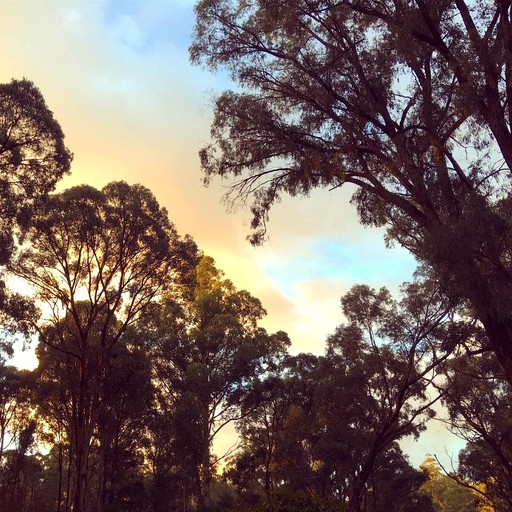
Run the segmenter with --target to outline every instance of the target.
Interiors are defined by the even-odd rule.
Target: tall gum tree
[[[212,443],[222,429],[230,423],[237,422],[250,412],[243,406],[253,394],[253,384],[267,369],[273,357],[284,352],[289,344],[288,336],[283,332],[269,334],[257,324],[266,313],[260,301],[244,290],[237,290],[231,281],[225,279],[211,257],[205,256],[198,263],[181,304],[170,300],[166,308],[148,324],[141,326],[141,335],[153,340],[152,345],[156,348],[153,358],[160,405],[162,412],[182,414],[182,425],[189,425],[179,433],[179,442],[183,447],[189,443],[184,458],[194,451],[195,459],[192,464],[195,493],[200,508],[211,505],[210,486],[216,461],[212,459]],[[186,440],[194,430],[196,435],[192,442]]]
[[[39,203],[46,195],[52,191],[59,180],[69,172],[72,156],[64,143],[64,135],[59,124],[54,118],[41,93],[33,83],[25,79],[0,85],[0,266],[8,263],[14,251],[16,226],[20,220],[25,222],[29,220],[26,214],[27,208]],[[3,331],[12,336],[13,329],[25,326],[35,310],[17,294],[11,293],[6,286],[0,273],[0,320]],[[10,347],[8,335],[0,347],[8,352]]]
[[[283,194],[306,195],[312,188],[355,186],[353,198],[363,224],[387,227],[388,242],[398,241],[441,277],[452,298],[466,302],[485,328],[491,347],[512,383],[512,292],[510,196],[512,160],[512,54],[511,5],[509,0],[469,2],[462,0],[251,0],[202,0],[197,3],[195,37],[190,50],[192,61],[214,70],[227,69],[240,89],[222,93],[216,100],[211,143],[200,152],[206,182],[216,176],[235,178],[228,196],[235,201],[253,195],[253,243],[264,240],[269,211]]]
[[[13,248],[12,229],[21,211],[29,205],[33,204],[53,190],[59,179],[69,172],[72,156],[64,144],[64,135],[60,126],[47,106],[41,92],[29,80],[13,80],[7,84],[0,84],[0,224],[1,228],[0,251],[0,263],[4,263],[11,253]]]
[[[149,190],[139,184],[131,186],[123,182],[112,182],[100,190],[83,185],[52,196],[45,204],[33,212],[33,218],[25,234],[26,248],[20,252],[12,266],[13,271],[33,286],[37,297],[50,312],[37,327],[41,342],[75,359],[78,379],[73,415],[71,441],[74,458],[73,512],[87,511],[88,464],[93,436],[98,422],[106,364],[110,353],[132,323],[159,307],[158,300],[164,292],[169,292],[196,263],[197,248],[189,237],[180,238],[174,226]]]
[[[319,499],[327,511],[331,507],[352,512],[367,510],[386,510],[390,502],[400,511],[415,497],[419,510],[421,498],[414,493],[422,481],[415,478],[399,481],[408,467],[396,443],[408,436],[417,436],[424,428],[425,423],[433,414],[431,407],[442,398],[444,390],[434,391],[432,384],[439,381],[442,363],[450,358],[460,345],[473,341],[474,325],[455,319],[452,306],[432,280],[423,280],[403,285],[401,301],[394,300],[385,288],[378,290],[362,285],[354,287],[340,300],[347,323],[339,326],[328,338],[325,357],[303,354],[285,359],[277,374],[269,374],[261,387],[262,401],[242,422],[240,431],[244,449],[226,474],[237,487],[242,498],[260,490],[265,492],[267,502],[271,503],[283,492],[304,492]]]
[[[90,334],[88,344],[88,359],[89,363],[87,388],[89,409],[84,414],[98,417],[93,431],[94,441],[91,445],[89,459],[90,477],[88,485],[88,500],[90,509],[96,511],[114,507],[125,498],[125,506],[129,508],[129,497],[123,495],[141,464],[141,450],[144,444],[143,432],[151,410],[153,393],[151,381],[149,357],[147,353],[127,341],[124,335],[105,356],[102,373],[96,370],[98,352],[101,348],[101,336]],[[74,321],[68,316],[59,325],[48,328],[43,337],[58,343],[59,351],[42,342],[38,345],[37,392],[31,404],[37,408],[37,415],[43,427],[39,433],[40,438],[50,449],[48,459],[55,469],[55,480],[46,483],[46,491],[56,504],[56,512],[66,512],[71,509],[70,491],[75,475],[74,467],[75,459],[73,438],[80,385],[79,360],[65,352],[74,349],[74,338],[65,332],[73,328],[69,323]],[[89,408],[95,404],[91,395],[97,391],[100,396],[97,413]]]
[[[448,411],[448,425],[457,435],[468,442],[467,447],[459,453],[459,470],[467,480],[484,484],[482,492],[493,504],[496,510],[510,510],[512,506],[512,468],[510,463],[512,459],[511,400],[511,388],[492,353],[485,353],[478,357],[463,355],[446,363],[444,371],[446,377],[444,401]]]

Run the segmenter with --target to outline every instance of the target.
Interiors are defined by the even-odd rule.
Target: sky
[[[349,203],[350,190],[316,191],[307,198],[286,198],[272,210],[268,239],[263,247],[254,248],[247,241],[250,217],[248,207],[229,213],[222,199],[228,183],[215,180],[207,189],[202,184],[198,152],[209,140],[213,97],[230,86],[229,77],[189,65],[188,50],[194,23],[193,0],[0,0],[1,15],[0,48],[0,82],[27,77],[40,89],[66,135],[66,143],[74,154],[72,173],[59,184],[60,189],[84,183],[100,188],[111,181],[122,180],[147,186],[166,209],[181,235],[190,234],[202,250],[212,257],[238,289],[246,289],[261,300],[269,315],[262,324],[270,331],[285,330],[292,341],[292,352],[323,353],[326,338],[343,320],[338,299],[354,285],[363,283],[396,291],[400,283],[411,278],[416,263],[404,250],[385,248],[382,230],[364,228],[359,225],[355,210]],[[423,461],[427,452],[437,454],[447,463],[445,450],[454,451],[454,439],[438,424],[430,427],[419,443],[408,442],[404,445],[416,466]]]

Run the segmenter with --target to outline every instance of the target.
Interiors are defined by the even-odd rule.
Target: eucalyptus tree
[[[32,412],[33,408],[32,396],[34,389],[34,379],[31,372],[0,363],[0,508],[2,512],[16,508],[29,507],[28,503],[40,489],[36,481],[30,481],[28,474],[33,470],[37,473],[40,468],[38,462],[31,455],[37,423]]]
[[[134,499],[149,500],[149,494],[143,484],[145,470],[143,466],[145,440],[144,433],[152,412],[153,388],[151,381],[151,369],[147,351],[135,346],[123,336],[104,357],[103,374],[99,375],[95,372],[97,354],[99,350],[100,336],[91,336],[88,345],[89,374],[88,391],[90,397],[98,387],[100,397],[88,462],[88,499],[92,510],[122,506],[129,511]],[[37,348],[39,365],[35,371],[38,385],[33,403],[42,424],[38,439],[51,449],[47,455],[49,470],[54,472],[53,483],[47,484],[48,493],[57,505],[56,512],[66,512],[72,509],[72,488],[76,467],[75,444],[72,439],[76,428],[76,412],[79,394],[79,361],[65,352],[73,349],[73,339],[69,337],[52,340],[59,343],[59,351],[41,342]],[[46,339],[52,339],[52,332],[45,332]],[[61,322],[71,322],[68,317]]]
[[[269,210],[284,194],[307,195],[312,189],[350,187],[362,224],[388,227],[387,241],[399,243],[433,268],[453,298],[467,301],[487,332],[491,347],[512,383],[511,246],[512,99],[511,12],[509,0],[326,0],[288,1],[201,0],[197,2],[195,37],[190,50],[192,62],[227,71],[239,88],[223,93],[216,99],[211,143],[200,152],[206,182],[216,176],[234,178],[230,196],[235,202],[253,195],[253,243],[264,239]]]
[[[22,79],[0,85],[0,265],[6,265],[11,258],[15,247],[15,235],[17,223],[30,221],[26,211],[40,202],[46,195],[52,191],[59,180],[69,172],[72,156],[64,143],[64,135],[59,124],[46,104],[41,93],[32,82]],[[0,321],[1,332],[0,349],[8,354],[11,347],[13,330],[27,327],[27,323],[35,313],[33,306],[19,295],[11,292],[7,288],[2,273],[0,283]]]
[[[267,369],[272,357],[286,350],[290,340],[284,332],[269,334],[257,324],[266,313],[260,301],[244,290],[238,290],[215,266],[212,258],[205,256],[200,260],[180,301],[169,300],[166,307],[140,328],[141,337],[150,340],[155,349],[153,354],[155,377],[158,390],[159,409],[173,418],[172,423],[178,426],[174,442],[181,454],[180,461],[188,464],[189,478],[194,484],[194,494],[201,507],[210,505],[210,485],[217,460],[212,455],[212,443],[222,429],[230,423],[237,422],[248,412],[242,406],[252,392],[254,381]]]
[[[385,288],[378,290],[362,285],[356,286],[342,297],[342,307],[347,323],[338,327],[327,340],[326,354],[322,357],[304,354],[288,358],[277,376],[270,375],[260,388],[261,402],[240,424],[244,450],[232,465],[228,476],[237,488],[265,496],[272,504],[283,490],[315,496],[328,508],[336,505],[351,512],[388,508],[393,492],[396,506],[405,509],[412,498],[419,508],[429,506],[416,493],[422,481],[405,460],[396,443],[406,437],[418,435],[432,415],[432,407],[443,395],[432,386],[442,379],[442,365],[460,345],[469,343],[474,335],[474,325],[455,318],[454,306],[441,292],[436,281],[424,280],[404,285],[401,301],[394,300]],[[253,471],[253,478],[248,478],[247,471]],[[389,477],[395,471],[395,480]]]
[[[483,495],[487,497],[497,511],[508,510],[512,507],[512,437],[511,410],[512,389],[496,359],[492,353],[484,352],[477,355],[462,355],[446,364],[445,371],[446,380],[445,385],[446,390],[443,400],[448,410],[448,424],[455,434],[467,441],[467,445],[459,454],[459,471],[466,480],[484,486],[478,488]],[[484,335],[480,343],[486,344]]]
[[[491,510],[494,512],[494,508],[489,508],[487,503],[483,502],[480,498],[479,494],[473,491],[469,485],[460,485],[465,483],[457,473],[446,474],[431,454],[427,454],[425,461],[421,464],[420,469],[428,478],[421,488],[422,493],[430,498],[433,506],[432,509],[436,511],[457,512],[486,512]]]
[[[58,180],[65,174],[69,172],[72,155],[64,144],[64,135],[59,124],[47,106],[41,93],[32,82],[25,80],[13,80],[7,84],[0,84],[0,224],[1,228],[0,253],[0,263],[4,264],[12,254],[13,246],[13,229],[19,215],[26,207],[35,203],[53,190]]]
[[[98,420],[108,356],[131,324],[158,308],[158,301],[164,292],[173,288],[195,263],[196,249],[190,237],[180,238],[174,226],[149,190],[139,185],[131,186],[123,182],[112,182],[100,191],[88,186],[75,187],[52,196],[33,213],[33,217],[24,234],[25,245],[10,268],[32,286],[47,315],[37,326],[41,342],[73,359],[77,378],[76,403],[72,410],[73,420],[71,439],[74,456],[72,498],[74,512],[84,512],[90,504],[87,496],[89,458],[93,436]]]
[[[491,446],[482,438],[468,443],[459,453],[458,460],[458,471],[459,479],[463,481],[468,488],[478,497],[484,511],[501,512],[506,512],[510,510],[511,506],[510,484],[507,480],[507,470],[503,468],[501,461],[497,458]]]
[[[4,451],[16,444],[16,440],[26,424],[29,420],[30,416],[29,410],[33,380],[31,373],[24,370],[19,370],[12,366],[7,366],[0,363],[0,467],[1,467]]]
[[[454,305],[441,291],[436,280],[426,279],[404,284],[400,301],[394,300],[386,289],[375,290],[363,285],[356,286],[340,300],[348,324],[340,326],[327,342],[327,358],[338,371],[332,373],[324,388],[325,406],[322,413],[333,417],[338,403],[342,404],[342,416],[347,423],[346,433],[342,433],[333,424],[332,435],[341,443],[342,451],[330,458],[333,465],[348,463],[353,469],[347,486],[349,512],[361,511],[363,497],[367,496],[371,479],[380,460],[393,444],[406,436],[417,435],[433,413],[432,406],[442,397],[442,393],[433,392],[431,387],[439,379],[442,363],[448,359],[459,345],[467,343],[473,334],[472,324],[456,319]]]

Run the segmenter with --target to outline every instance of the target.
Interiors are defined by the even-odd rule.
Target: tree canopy
[[[68,434],[74,455],[73,464],[74,477],[71,492],[74,512],[85,511],[89,484],[91,479],[90,458],[91,448],[97,429],[104,397],[106,373],[111,353],[129,326],[158,307],[158,302],[165,290],[176,288],[194,266],[197,259],[197,248],[189,237],[181,238],[168,218],[166,210],[161,208],[150,191],[139,185],[131,186],[123,182],[112,182],[100,191],[88,186],[75,187],[52,196],[35,210],[32,220],[24,232],[24,240],[28,244],[17,256],[11,267],[12,271],[32,285],[37,297],[50,312],[36,325],[41,342],[71,358],[71,371],[75,378],[72,412]]]
[[[72,155],[64,143],[64,135],[59,124],[46,104],[41,93],[32,82],[23,79],[0,85],[0,266],[8,263],[14,252],[16,227],[19,222],[26,224],[30,218],[29,209],[42,201],[54,188],[56,184],[70,169]],[[11,293],[0,276],[0,314],[3,332],[9,331],[9,335],[12,339],[14,324],[27,326],[27,321],[34,313],[34,307],[17,294]],[[6,338],[4,342],[0,342],[3,350],[10,350],[10,341]]]
[[[177,424],[175,447],[182,454],[180,464],[188,461],[192,491],[201,506],[211,504],[210,487],[217,462],[225,457],[224,452],[217,458],[212,455],[212,445],[219,432],[230,423],[237,422],[247,414],[244,405],[253,392],[254,382],[265,373],[272,358],[286,351],[290,341],[284,332],[270,334],[257,323],[266,313],[260,301],[245,290],[237,290],[231,281],[225,278],[210,256],[203,256],[193,271],[193,276],[181,300],[176,301],[169,297],[161,310],[152,318],[138,326],[138,336],[153,347],[154,376],[158,389],[158,399],[161,412]]]
[[[59,124],[47,106],[41,92],[29,80],[13,80],[8,84],[0,84],[0,220],[2,229],[0,245],[0,262],[4,264],[12,249],[12,232],[13,224],[23,209],[52,191],[59,179],[70,170],[72,155],[64,144],[64,135]]]
[[[511,172],[512,156],[512,41],[510,0],[199,0],[192,61],[229,71],[238,89],[221,94],[216,102],[211,144],[200,152],[206,182],[216,176],[235,178],[229,196],[234,202],[253,196],[253,243],[264,240],[270,209],[284,194],[306,195],[314,188],[350,187],[362,223],[387,227],[387,242],[403,244],[422,264],[412,283],[403,284],[401,300],[361,283],[341,298],[344,321],[327,340],[324,355],[288,354],[289,339],[283,331],[270,335],[259,323],[266,313],[259,299],[235,286],[189,236],[182,237],[148,188],[115,181],[98,190],[86,184],[53,194],[55,184],[69,168],[71,158],[61,130],[36,87],[25,79],[0,86],[0,266],[29,283],[42,315],[27,298],[11,294],[0,280],[0,349],[8,348],[10,337],[34,329],[38,338],[38,367],[32,372],[9,367],[0,352],[0,512],[264,512],[343,512],[461,510],[507,512],[511,505],[512,274]],[[459,455],[459,470],[444,474],[431,456],[418,471],[410,465],[399,444],[406,436],[417,436],[442,404],[447,408],[443,421],[469,443]],[[233,448],[216,456],[214,441],[233,424]],[[219,462],[228,459],[222,476]]]
[[[441,277],[452,298],[468,302],[486,330],[492,348],[512,383],[511,281],[510,177],[512,150],[510,103],[512,98],[511,15],[509,2],[449,0],[360,1],[356,0],[264,1],[202,0],[197,3],[195,38],[190,49],[192,62],[228,70],[239,89],[222,93],[216,100],[211,143],[200,152],[206,182],[215,176],[235,178],[229,194],[234,201],[253,195],[252,242],[263,241],[270,208],[283,194],[306,195],[314,187],[336,188],[349,185],[355,187],[353,197],[362,223],[388,227],[388,241],[398,241]]]

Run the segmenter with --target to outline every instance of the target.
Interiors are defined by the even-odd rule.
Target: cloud
[[[108,30],[113,33],[117,40],[132,50],[138,52],[148,52],[160,46],[171,45],[186,52],[189,44],[194,24],[193,2],[186,0],[163,1],[159,0],[148,1],[126,2],[113,1],[106,4],[103,18]]]
[[[410,461],[413,466],[418,467],[424,462],[427,454],[435,455],[447,471],[451,471],[457,468],[458,460],[458,452],[465,446],[466,442],[448,430],[445,424],[432,419],[427,424],[426,430],[422,432],[417,440],[411,437],[406,438],[400,441],[400,445],[403,451],[408,454]],[[440,407],[437,411],[441,412]]]

